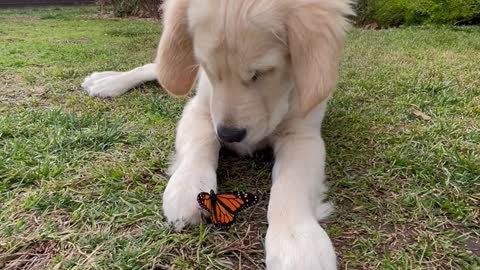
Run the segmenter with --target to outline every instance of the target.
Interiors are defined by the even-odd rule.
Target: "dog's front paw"
[[[337,269],[335,252],[331,241],[326,233],[317,222],[311,221],[306,223],[289,226],[285,224],[273,225],[269,226],[266,237],[266,264],[268,270],[289,270],[293,269],[312,270],[332,270]]]
[[[177,232],[189,225],[199,224],[202,220],[201,214],[202,210],[197,201],[197,197],[200,192],[208,192],[212,189],[216,190],[216,177],[215,173],[206,175],[197,173],[190,172],[184,173],[177,170],[170,179],[163,195],[163,210],[168,222],[172,224]]]
[[[128,90],[130,86],[125,84],[125,82],[121,79],[121,75],[125,73],[122,72],[106,71],[104,72],[96,72],[85,78],[81,85],[84,90],[86,90],[90,96],[105,97],[113,97],[118,96],[124,93]]]

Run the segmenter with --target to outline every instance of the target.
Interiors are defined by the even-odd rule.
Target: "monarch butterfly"
[[[210,193],[202,192],[197,196],[197,200],[200,206],[206,210],[211,214],[211,221],[218,229],[225,230],[229,228],[236,220],[237,213],[257,203],[259,198],[253,194],[243,192],[227,193],[220,193],[216,194],[212,189]]]

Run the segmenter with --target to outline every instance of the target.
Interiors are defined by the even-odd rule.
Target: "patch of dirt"
[[[47,96],[46,91],[43,86],[37,85],[30,86],[23,83],[23,79],[18,76],[20,75],[0,75],[0,104],[16,105],[20,105],[28,101],[28,103],[35,103],[41,105],[46,103]]]
[[[372,225],[380,234],[382,239],[374,248],[373,253],[380,259],[388,251],[392,253],[396,253],[396,251],[401,250],[404,245],[414,240],[416,233],[417,233],[415,229],[411,227],[401,226],[396,226],[387,223]],[[371,232],[367,231],[361,226],[353,230],[344,230],[338,237],[332,238],[332,240],[336,249],[339,261],[339,265],[345,267],[354,267],[350,265],[352,258],[345,257],[342,255],[348,253],[345,251],[352,249],[358,239],[362,239],[366,240],[375,239],[376,235],[372,235]],[[377,266],[365,263],[361,269],[377,269]]]
[[[443,226],[439,229],[443,230],[455,231],[459,233],[457,234],[468,235],[466,240],[464,241],[463,246],[458,247],[463,248],[470,252],[475,256],[480,258],[480,236],[479,236],[473,231],[478,230],[478,226],[473,227],[467,227],[463,224],[458,222],[450,221],[443,223]]]
[[[42,240],[38,241],[34,241],[28,245],[25,249],[11,255],[10,257],[15,257],[7,262],[4,269],[7,270],[41,270],[46,269],[49,264],[51,259],[59,252],[58,242],[51,240]]]
[[[389,236],[385,240],[383,244],[378,246],[378,253],[380,254],[384,253],[384,250],[395,251],[401,249],[401,247],[413,240],[414,236],[416,233],[414,229],[409,227],[396,227],[390,224],[384,224],[377,229],[384,232]]]
[[[6,42],[11,43],[16,43],[25,41],[25,40],[17,38],[9,38],[5,39]]]
[[[480,258],[480,238],[469,238],[471,239],[467,239],[465,242],[466,249],[473,253],[476,256]]]
[[[72,214],[64,210],[60,209],[59,209],[49,212],[49,214],[45,217],[47,217],[51,218],[54,223],[56,224],[57,228],[61,230],[62,231],[67,231],[71,227],[73,223],[71,218]]]
[[[222,250],[222,254],[232,258],[230,261],[234,264],[234,269],[265,269],[265,265],[258,259],[264,257],[263,252],[262,236],[260,231],[254,230],[249,225],[241,238],[229,243]],[[234,260],[239,257],[243,260]]]
[[[116,17],[109,13],[102,14],[98,13],[99,14],[95,14],[91,15],[92,14],[86,15],[78,16],[78,18],[89,19],[97,19],[108,20],[106,19],[115,20],[126,20],[139,21],[154,22],[158,22],[160,21],[154,18],[142,17],[133,16],[123,17]]]
[[[117,239],[126,239],[130,237],[136,238],[141,236],[143,232],[142,223],[134,223],[119,229],[114,233],[114,238]]]
[[[39,17],[35,16],[21,15],[17,15],[15,16],[6,16],[0,19],[0,21],[14,22],[19,21],[38,21],[39,19]]]
[[[59,40],[54,40],[50,41],[50,43],[55,44],[79,44],[88,42],[92,39],[86,38],[75,38],[71,39]]]

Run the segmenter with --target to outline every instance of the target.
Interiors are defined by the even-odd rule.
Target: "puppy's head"
[[[332,92],[335,86],[338,60],[342,48],[347,23],[345,16],[352,13],[348,0],[168,0],[165,6],[164,21],[164,30],[160,43],[156,60],[158,81],[167,91],[174,95],[179,96],[187,94],[194,84],[200,66],[207,77],[210,85],[210,111],[218,136],[226,142],[256,143],[270,134],[281,121],[288,111],[297,111],[305,116]]]

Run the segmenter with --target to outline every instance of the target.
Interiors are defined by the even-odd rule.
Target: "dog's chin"
[[[266,146],[267,142],[267,140],[266,139],[260,140],[251,140],[253,139],[247,137],[246,139],[241,142],[231,143],[224,143],[224,146],[229,149],[237,153],[238,155],[243,156],[252,156],[254,152]]]
[[[243,142],[229,143],[224,143],[224,146],[229,149],[237,153],[238,155],[243,156],[252,156],[256,149],[256,145],[248,142],[246,141],[241,141]]]

